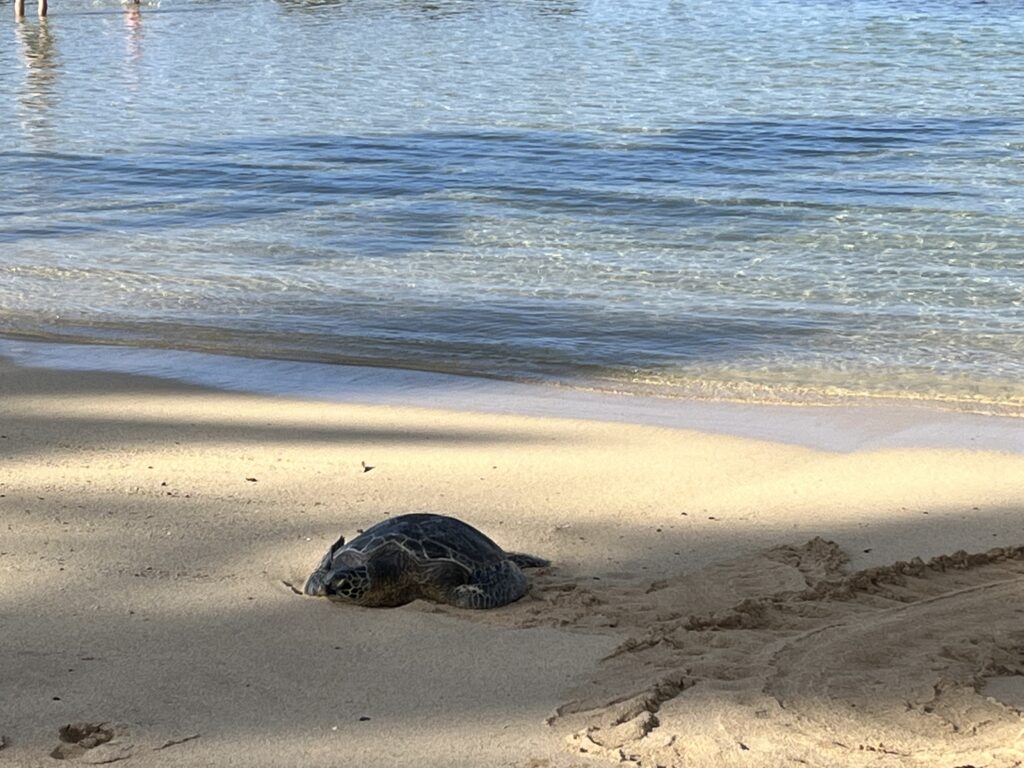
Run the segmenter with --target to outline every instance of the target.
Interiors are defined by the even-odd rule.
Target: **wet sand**
[[[1024,453],[1014,450],[1013,420],[957,415],[924,411],[858,410],[750,409],[747,436],[663,426],[374,404],[337,403],[217,391],[144,377],[0,365],[0,763],[53,766],[52,753],[87,764],[126,760],[125,765],[577,766],[626,761],[643,765],[1010,766],[1024,758],[1017,682],[1024,662],[1022,532]],[[492,612],[467,612],[420,602],[388,611],[344,607],[292,593],[331,542],[386,517],[415,509],[453,514],[480,528],[505,547],[551,558],[522,602]],[[801,418],[837,441],[751,438],[751,431],[796,430]]]

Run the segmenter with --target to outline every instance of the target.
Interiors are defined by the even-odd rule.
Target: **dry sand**
[[[1007,434],[1007,422],[973,417],[935,447],[893,437],[933,434],[941,416],[864,408],[854,418],[875,438],[847,452],[672,428],[397,407],[331,404],[217,392],[145,378],[25,369],[0,362],[0,765],[54,766],[54,755],[84,764],[298,766],[598,766],[616,761],[669,766],[1014,766],[1023,762],[1024,668],[1024,453],[987,449],[986,435]],[[487,613],[416,603],[398,609],[366,610],[297,596],[284,583],[299,583],[333,540],[385,517],[416,509],[458,515],[509,548],[548,556],[555,565],[533,575],[532,593],[515,605]],[[784,408],[762,410],[767,421],[807,412]]]

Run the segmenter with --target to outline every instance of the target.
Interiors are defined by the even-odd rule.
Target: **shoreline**
[[[334,766],[340,756],[366,767],[444,765],[472,768],[572,768],[623,749],[661,765],[736,766],[736,734],[744,738],[746,768],[770,768],[800,758],[812,765],[918,768],[877,752],[878,743],[930,755],[928,764],[1003,764],[985,754],[1024,754],[1006,741],[1013,718],[971,687],[976,666],[949,667],[963,657],[997,668],[1021,606],[1020,523],[1024,479],[1019,420],[933,412],[691,404],[673,417],[685,426],[628,422],[643,411],[603,412],[622,400],[588,399],[592,419],[565,408],[565,395],[536,401],[552,414],[493,413],[448,407],[483,395],[435,383],[409,402],[412,385],[359,377],[365,403],[214,389],[150,376],[17,365],[0,356],[0,676],[7,688],[0,702],[0,760],[22,768],[49,766],[68,723],[105,724],[113,739],[82,756],[87,763],[126,759],[136,766]],[[285,585],[302,581],[332,542],[388,516],[416,510],[442,512],[470,522],[505,548],[547,557],[554,565],[530,574],[530,594],[496,611],[467,612],[420,601],[395,609],[364,609],[296,595]],[[800,675],[823,664],[808,636],[808,622],[821,622],[828,658],[846,660],[834,676],[849,687],[825,690]],[[954,733],[941,718],[947,689],[985,716]],[[914,721],[905,704],[923,691],[940,703]],[[944,557],[959,550],[1003,553],[980,558]],[[1013,677],[1001,681],[1008,702],[1019,693]],[[507,389],[501,407],[523,404]],[[814,763],[821,744],[839,745]],[[763,699],[768,679],[779,699]],[[823,701],[847,708],[830,716]]]
[[[811,407],[882,406],[931,409],[979,415],[1024,418],[1024,402],[1019,395],[980,395],[979,390],[997,387],[995,380],[981,384],[964,381],[955,393],[901,389],[893,380],[883,387],[878,381],[873,388],[857,389],[822,381],[807,385],[719,379],[669,380],[659,382],[656,377],[643,380],[599,375],[592,378],[538,374],[489,373],[452,367],[405,365],[398,361],[362,361],[305,354],[277,357],[246,348],[231,350],[200,344],[192,346],[165,345],[155,341],[105,340],[101,338],[53,337],[11,332],[0,335],[0,355],[19,356],[19,348],[36,351],[27,356],[54,362],[58,366],[68,367],[89,359],[90,369],[100,369],[84,349],[94,350],[111,370],[132,373],[154,368],[170,370],[159,362],[160,356],[178,356],[188,374],[159,374],[211,385],[239,389],[230,377],[210,377],[202,360],[247,361],[253,367],[337,370],[351,372],[351,379],[390,374],[399,385],[422,384],[432,378],[453,384],[456,390],[466,389],[465,382],[476,382],[476,388],[508,386],[520,390],[552,390],[588,396],[636,399],[657,402],[729,403],[742,405]],[[291,394],[341,400],[346,392],[319,386],[302,390],[280,385],[261,388],[264,394]],[[228,362],[238,369],[245,364]]]
[[[674,428],[772,441],[840,452],[887,447],[983,448],[1024,453],[1024,422],[1014,415],[969,412],[930,400],[879,400],[839,401],[831,404],[758,402],[657,397],[412,370],[255,358],[176,350],[124,346],[41,342],[0,337],[0,357],[22,367],[146,376],[224,391],[337,403],[415,407],[490,414],[579,419]]]

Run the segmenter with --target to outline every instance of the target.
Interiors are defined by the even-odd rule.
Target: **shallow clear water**
[[[10,2],[0,12],[0,281],[0,334],[174,347],[261,356],[408,367],[668,394],[811,399],[864,393],[1024,405],[1024,6],[1016,2],[676,2],[253,0],[143,3],[139,12],[105,0],[52,0],[49,21],[13,24]]]

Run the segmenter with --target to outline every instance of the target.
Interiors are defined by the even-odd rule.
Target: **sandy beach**
[[[673,427],[397,406],[335,403],[217,391],[145,377],[36,369],[0,364],[0,765],[49,766],[58,757],[85,764],[272,766],[498,766],[563,768],[624,762],[646,766],[1014,766],[1024,761],[1024,623],[1024,465],[1017,420],[919,410],[751,408],[749,419],[834,432],[866,435],[845,451],[787,441]],[[549,557],[524,600],[493,612],[468,612],[426,603],[377,610],[341,606],[293,593],[333,540],[408,510],[455,514],[506,548]]]

